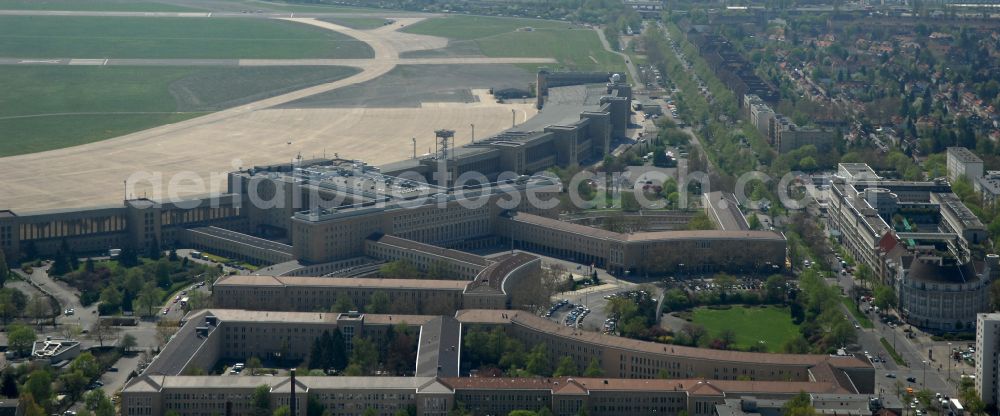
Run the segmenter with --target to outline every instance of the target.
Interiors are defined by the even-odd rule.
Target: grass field
[[[720,309],[698,308],[693,311],[693,322],[706,328],[711,337],[716,337],[723,331],[729,329],[734,331],[736,335],[735,346],[740,349],[746,349],[760,341],[764,341],[768,352],[780,352],[782,346],[786,341],[800,336],[798,328],[792,321],[788,307],[754,307],[734,306],[728,309]]]
[[[181,6],[152,2],[128,0],[0,0],[0,10],[48,10],[71,11],[104,11],[175,12],[197,11],[199,10]]]
[[[470,16],[450,16],[441,18],[429,19],[411,26],[403,30],[412,33],[445,37],[451,39],[452,43],[471,42],[475,43],[483,55],[495,57],[551,57],[557,59],[564,68],[575,70],[599,70],[620,71],[624,69],[624,63],[620,57],[605,50],[596,33],[590,29],[564,22],[543,20]],[[538,66],[530,66],[525,69],[534,69]]]
[[[346,77],[356,72],[353,68],[323,67],[197,68],[159,67],[9,67],[0,67],[0,118],[0,157],[29,153],[83,144],[186,119],[217,110]]]
[[[113,17],[19,16],[0,16],[0,56],[30,58],[207,58],[211,59],[254,58],[289,59],[304,58],[370,58],[374,53],[367,44],[338,33],[310,26],[278,20],[233,18],[229,19]]]

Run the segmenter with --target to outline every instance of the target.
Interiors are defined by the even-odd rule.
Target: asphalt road
[[[55,297],[61,306],[60,314],[56,321],[58,325],[69,324],[77,324],[83,329],[89,330],[98,320],[97,307],[96,303],[84,308],[79,300],[79,292],[75,289],[62,282],[53,279],[48,275],[49,263],[42,267],[34,268],[32,275],[25,275],[21,270],[15,270],[15,272],[43,291]],[[67,316],[63,312],[68,309],[74,309],[75,313],[71,316]]]
[[[867,315],[874,322],[874,329],[863,328],[858,331],[858,346],[862,352],[866,351],[877,357],[882,356],[886,362],[873,363],[876,369],[876,393],[893,396],[905,395],[905,389],[910,386],[915,390],[927,389],[933,392],[953,397],[957,395],[957,387],[963,370],[967,374],[974,371],[970,366],[952,361],[949,381],[948,343],[931,341],[929,336],[918,331],[916,339],[908,338],[903,326],[890,327],[882,322],[876,314],[871,313]],[[845,293],[850,293],[855,281],[851,275],[842,275],[838,273],[835,278],[828,279],[828,283],[840,286]],[[882,337],[886,339],[901,356],[906,365],[897,365],[881,342]],[[928,361],[928,349],[934,349],[933,357],[936,361]],[[856,322],[845,306],[844,312],[852,321]],[[909,377],[913,377],[915,382],[906,381]],[[832,254],[827,260],[833,263]],[[956,347],[965,344],[956,342]]]
[[[613,49],[608,42],[604,33],[600,28],[594,28],[603,46],[606,50],[622,57],[625,62],[628,71],[629,81],[639,87],[640,78],[634,64],[627,55],[618,51]]]

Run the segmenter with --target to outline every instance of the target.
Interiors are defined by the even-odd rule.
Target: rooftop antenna
[[[417,158],[416,143],[416,139],[414,136],[412,139],[411,137],[413,148],[413,159],[415,159]]]

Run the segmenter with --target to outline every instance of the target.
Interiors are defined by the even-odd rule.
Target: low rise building
[[[812,127],[800,127],[791,120],[781,114],[775,114],[769,121],[768,136],[771,142],[778,152],[783,154],[797,149],[809,145],[815,146],[819,152],[826,152],[833,149],[835,136],[834,132]]]
[[[32,359],[37,360],[47,360],[51,364],[56,364],[65,361],[69,361],[77,357],[81,351],[80,342],[66,339],[54,339],[49,337],[45,340],[35,341],[32,348]]]

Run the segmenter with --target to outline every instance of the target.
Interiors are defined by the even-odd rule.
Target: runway
[[[147,173],[160,179],[136,185],[133,195],[165,199],[169,194],[155,192],[183,173],[189,180],[183,184],[203,182],[205,186],[173,186],[174,196],[192,195],[224,191],[225,173],[240,167],[289,161],[300,153],[305,157],[326,155],[363,160],[374,165],[404,159],[412,153],[412,138],[417,138],[418,150],[433,146],[434,130],[443,128],[456,130],[456,146],[470,141],[470,126],[474,124],[477,137],[485,137],[511,127],[511,112],[518,114],[517,123],[523,123],[537,112],[532,104],[499,104],[479,90],[477,103],[429,103],[418,108],[359,108],[277,109],[273,107],[299,99],[376,79],[401,64],[489,64],[539,61],[521,58],[439,58],[399,59],[400,52],[442,48],[447,45],[447,39],[399,32],[401,28],[423,19],[399,19],[396,24],[371,30],[359,30],[309,18],[289,18],[285,20],[336,31],[369,44],[374,53],[374,59],[352,60],[351,65],[362,70],[353,76],[195,118],[85,145],[0,159],[0,208],[22,213],[41,210],[76,208],[121,203],[123,181],[137,173]],[[240,60],[234,65],[266,65],[273,62],[266,60]],[[114,60],[100,61],[93,57],[87,64],[111,65]],[[73,63],[58,58],[53,65]],[[302,60],[303,64],[321,62],[325,60]],[[205,64],[214,60],[196,60]]]
[[[401,12],[395,12],[391,11],[366,13],[332,12],[328,13],[318,12],[295,13],[291,12],[276,12],[272,11],[259,13],[252,11],[246,13],[225,11],[199,12],[138,12],[116,11],[63,11],[41,10],[0,10],[0,16],[64,16],[87,17],[162,17],[207,18],[213,17],[218,18],[323,18],[362,18],[366,17],[373,18],[427,18],[437,16],[437,14]]]
[[[102,58],[8,58],[0,57],[0,65],[45,65],[58,66],[62,65],[85,66],[173,66],[250,67],[273,66],[338,66],[363,67],[371,64],[370,59],[124,59]],[[516,64],[520,63],[535,64],[544,64],[557,63],[553,58],[513,58],[491,57],[456,57],[454,58],[398,58],[392,61],[397,65],[433,65],[466,64],[470,65],[493,64]]]

